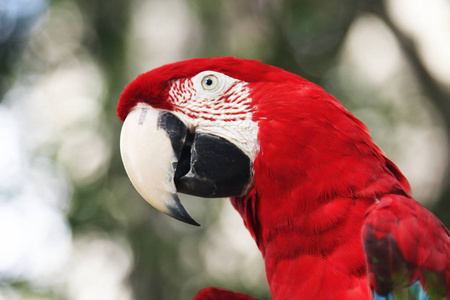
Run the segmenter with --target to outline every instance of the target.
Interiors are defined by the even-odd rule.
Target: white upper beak
[[[121,154],[125,169],[133,185],[144,199],[157,209],[167,214],[180,220],[191,224],[198,225],[188,214],[182,205],[178,197],[174,181],[174,176],[178,159],[175,154],[169,137],[166,131],[158,126],[158,118],[161,111],[144,104],[139,104],[129,113],[124,122],[121,133],[120,144]]]

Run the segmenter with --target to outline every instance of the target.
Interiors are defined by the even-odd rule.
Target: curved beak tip
[[[176,194],[172,194],[172,198],[173,202],[172,201],[171,205],[167,206],[168,212],[167,210],[166,214],[178,220],[188,224],[196,226],[200,226],[200,224],[195,221],[188,213],[184,207]]]

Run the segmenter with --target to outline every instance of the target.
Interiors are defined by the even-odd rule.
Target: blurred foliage
[[[144,0],[112,0],[108,1],[74,0],[74,4],[80,12],[84,28],[81,47],[77,54],[86,52],[99,67],[104,78],[105,86],[102,96],[102,109],[95,129],[107,139],[111,153],[105,173],[95,180],[88,183],[73,181],[73,193],[68,218],[75,239],[91,232],[100,232],[109,236],[122,236],[129,243],[133,257],[133,265],[128,281],[132,288],[135,299],[189,299],[200,289],[207,286],[218,286],[248,294],[261,299],[270,299],[267,286],[263,283],[256,287],[236,278],[225,278],[221,282],[211,276],[205,268],[204,252],[202,248],[208,241],[208,228],[216,226],[221,207],[220,201],[188,200],[189,211],[205,224],[200,228],[191,228],[155,211],[143,201],[131,185],[123,169],[119,151],[119,136],[121,124],[115,114],[115,107],[121,91],[136,74],[131,74],[128,67],[129,59],[130,28],[135,16],[136,7],[143,6]],[[449,94],[424,68],[415,48],[389,18],[381,1],[364,0],[326,1],[267,0],[229,1],[187,0],[184,4],[198,22],[199,38],[192,41],[195,45],[187,45],[182,58],[206,56],[233,56],[259,59],[298,74],[324,87],[350,106],[354,105],[353,95],[349,95],[339,83],[330,79],[336,70],[340,53],[350,27],[358,16],[365,14],[377,15],[392,30],[422,89],[443,116],[446,135],[450,134],[450,119]],[[1,42],[0,71],[1,77],[0,98],[12,84],[25,40],[21,35],[20,38],[11,38]],[[447,181],[441,198],[437,203],[435,212],[446,224],[450,224],[449,186]],[[10,285],[13,289],[36,290],[25,282],[19,281]],[[47,291],[47,297],[55,299],[64,298],[59,292]],[[49,8],[50,15],[55,6],[65,2],[61,0],[53,0]],[[161,28],[144,28],[149,31],[157,31]],[[44,66],[44,71],[56,66]],[[374,95],[377,91],[370,91],[369,95]],[[37,291],[34,299],[40,298]]]
[[[11,86],[16,74],[16,69],[19,62],[29,34],[35,24],[47,6],[47,0],[38,0],[28,5],[27,9],[23,9],[22,1],[4,0],[0,5],[0,102],[2,101],[4,94]]]

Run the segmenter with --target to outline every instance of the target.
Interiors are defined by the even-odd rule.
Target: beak
[[[187,127],[172,114],[174,120],[169,123],[171,127],[167,131],[161,128],[164,118],[160,118],[160,111],[149,107],[137,107],[130,112],[124,122],[121,133],[120,146],[122,159],[127,173],[132,183],[136,189],[144,199],[157,209],[176,219],[186,223],[199,226],[197,222],[191,218],[179,200],[174,182],[174,176],[182,146],[186,137]],[[171,132],[174,141],[172,144],[170,136]]]
[[[144,199],[157,209],[183,222],[198,226],[199,224],[190,217],[177,196],[177,192],[203,197],[229,197],[245,195],[251,187],[253,175],[252,163],[249,157],[235,145],[223,138],[215,135],[203,132],[190,132],[185,124],[176,116],[169,112],[153,108],[147,105],[139,105],[129,113],[124,122],[121,134],[120,144],[122,159],[127,173],[134,186]]]

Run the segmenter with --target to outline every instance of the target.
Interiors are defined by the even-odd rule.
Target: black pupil
[[[205,82],[207,84],[205,85],[211,86],[213,84],[213,80],[211,78],[207,78]]]

